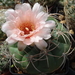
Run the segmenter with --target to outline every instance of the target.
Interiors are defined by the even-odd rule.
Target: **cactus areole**
[[[6,33],[7,34],[7,38],[6,41],[7,41],[9,45],[9,49],[10,53],[14,66],[16,66],[16,68],[20,68],[19,69],[24,72],[22,73],[26,72],[30,74],[48,73],[52,73],[53,72],[63,65],[63,64],[66,60],[66,55],[67,55],[69,51],[71,46],[70,45],[69,33],[68,35],[67,31],[64,26],[59,23],[58,21],[51,17],[49,17],[49,14],[42,11],[42,6],[39,5],[41,4],[35,3],[34,5],[32,9],[32,11],[30,5],[28,3],[24,3],[24,4],[16,6],[15,10],[9,9],[6,13],[7,18],[6,21],[7,21],[2,27],[2,31]],[[56,28],[55,26],[56,23]]]

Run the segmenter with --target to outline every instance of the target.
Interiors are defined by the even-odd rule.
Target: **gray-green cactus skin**
[[[64,0],[64,9],[65,15],[66,23],[69,29],[73,29],[75,33],[75,0]]]
[[[26,72],[33,75],[34,74],[47,73],[51,73],[55,71],[63,65],[64,62],[65,64],[66,59],[67,58],[65,58],[69,51],[71,46],[70,43],[69,34],[67,33],[67,29],[56,20],[52,17],[49,17],[49,20],[53,20],[55,21],[57,25],[56,28],[53,29],[51,35],[52,33],[52,37],[49,39],[45,41],[48,43],[48,47],[44,50],[40,51],[42,50],[40,50],[35,46],[27,46],[24,51],[19,51],[16,44],[15,44],[11,46],[9,46],[9,50],[12,57],[12,60],[15,66],[24,72]]]

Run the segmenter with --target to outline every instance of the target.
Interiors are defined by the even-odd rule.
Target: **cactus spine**
[[[55,4],[59,2],[59,0],[29,0],[29,2],[33,4],[37,2],[44,6],[48,6],[48,7],[53,5],[55,2]]]
[[[64,0],[64,9],[66,21],[67,26],[68,24],[69,29],[70,29],[74,30],[75,33],[75,1],[75,0]]]
[[[8,69],[9,65],[8,66],[10,57],[9,51],[7,45],[7,44],[4,40],[4,42],[1,43],[0,41],[0,73],[4,71],[6,69]]]
[[[42,50],[40,50],[35,46],[29,46],[23,51],[19,51],[15,43],[14,45],[13,45],[9,47],[10,53],[12,55],[12,59],[16,66],[17,67],[24,72],[26,72],[30,74],[34,74],[45,73],[51,73],[58,69],[60,67],[61,67],[62,64],[65,63],[66,59],[65,61],[65,57],[68,53],[71,46],[70,44],[69,33],[68,35],[67,31],[63,25],[62,25],[53,18],[51,17],[48,19],[51,20],[51,19],[56,21],[57,26],[56,27],[52,32],[52,38],[46,41],[48,43],[48,47],[45,49],[41,51]]]

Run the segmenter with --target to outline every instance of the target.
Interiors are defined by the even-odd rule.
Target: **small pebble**
[[[60,21],[65,19],[65,16],[63,15],[61,15],[58,17]]]
[[[71,34],[74,34],[74,31],[73,30],[69,30],[70,35]]]

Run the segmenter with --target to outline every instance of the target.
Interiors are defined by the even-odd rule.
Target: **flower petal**
[[[45,27],[43,28],[38,32],[42,34],[38,35],[47,40],[48,39],[51,37],[51,33],[50,35],[51,29],[48,27],[49,28]]]
[[[7,22],[2,25],[2,29],[1,30],[6,33],[8,30],[13,30],[14,28],[14,22],[7,21]],[[12,24],[12,25],[11,26],[11,24]]]
[[[47,47],[47,43],[43,40],[38,41],[40,42],[34,42],[37,47],[41,50],[43,50]]]
[[[31,39],[29,38],[30,39],[26,39],[22,42],[27,45],[31,45],[32,43]]]
[[[40,38],[48,40],[46,39],[49,39],[51,37],[51,33],[50,35],[51,29],[48,27],[43,27],[43,28],[38,30],[38,32],[36,32],[33,36],[35,40],[35,37],[39,36]]]
[[[30,4],[26,3],[21,4],[23,5],[19,4],[18,3],[15,7],[16,11],[18,9],[24,11],[31,10],[31,8]]]
[[[18,49],[19,51],[23,51],[26,47],[27,45],[22,42],[18,42]]]
[[[47,14],[49,13],[41,12],[35,17],[38,18],[41,22],[41,20],[46,21],[49,15]]]
[[[15,10],[11,9],[9,9],[5,12],[6,18],[7,21],[12,20],[14,20],[16,16]]]
[[[55,21],[51,20],[47,21],[46,22],[45,28],[46,27],[50,27],[48,28],[53,29],[56,25],[55,26]]]
[[[42,12],[43,7],[42,6],[41,7],[39,3],[35,3],[32,9],[32,11],[36,14],[38,14],[41,10]]]
[[[38,42],[43,39],[37,35],[38,36],[35,36],[31,37],[31,41],[34,42]]]
[[[14,13],[14,10],[12,9],[8,9],[5,13],[6,16],[9,16],[10,13]]]
[[[6,40],[8,43],[9,44],[11,45],[17,42],[18,41],[12,38],[13,37],[8,37]]]
[[[7,33],[8,37],[9,38],[11,39],[9,40],[14,39],[16,41],[24,41],[24,37],[22,37],[22,32],[20,30],[16,29],[12,30],[11,32],[11,30],[7,31],[8,35]],[[8,42],[9,42],[9,41],[8,40]]]

